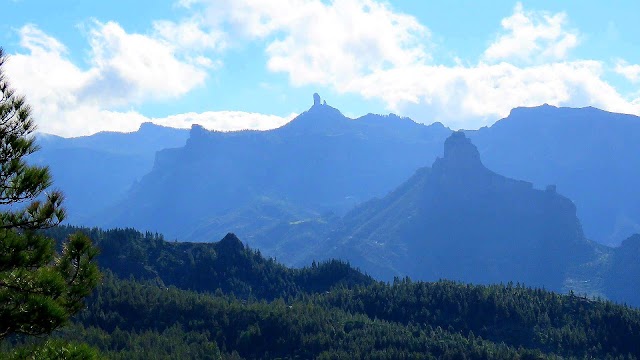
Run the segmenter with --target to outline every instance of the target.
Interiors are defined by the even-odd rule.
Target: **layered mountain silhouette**
[[[36,140],[41,149],[29,157],[30,162],[50,167],[54,181],[54,186],[63,190],[66,198],[65,205],[68,214],[67,221],[76,224],[86,224],[97,213],[121,199],[134,183],[152,169],[155,152],[165,148],[183,146],[188,136],[188,130],[164,127],[144,122],[137,131],[129,133],[109,132],[101,132],[88,136],[72,138],[64,138],[47,134],[39,134]]]
[[[384,198],[365,203],[347,214],[327,253],[350,261],[376,277],[389,279],[394,276],[409,276],[416,279],[433,280],[443,278],[475,283],[523,282],[528,285],[561,290],[568,275],[575,267],[591,260],[595,244],[585,239],[573,203],[556,192],[554,185],[542,190],[536,189],[528,182],[510,179],[492,172],[483,165],[478,150],[462,132],[455,132],[444,142],[444,156],[436,160],[431,168],[426,167],[419,170],[407,181]]]
[[[456,133],[438,123],[427,126],[393,115],[368,115],[352,120],[314,95],[314,106],[285,126],[271,131],[215,132],[196,125],[189,130],[177,130],[146,124],[133,134],[101,133],[88,137],[69,139],[40,135],[41,150],[30,161],[51,166],[56,186],[65,191],[72,224],[108,227],[128,227],[164,233],[170,240],[209,241],[233,232],[254,247],[288,265],[302,266],[323,258],[345,258],[368,273],[384,280],[400,275],[429,280],[443,278],[480,283],[518,281],[555,290],[575,290],[640,305],[639,238],[631,236],[640,222],[640,194],[634,183],[639,171],[634,164],[640,156],[640,147],[635,141],[640,135],[639,117],[609,113],[592,108],[574,109],[547,106],[514,109],[510,116],[485,129]],[[616,244],[628,237],[618,248],[601,245],[587,239]]]
[[[393,115],[383,116],[370,114],[357,119],[349,119],[316,96],[312,107],[282,128],[270,131],[211,132],[197,125],[190,130],[179,130],[144,124],[139,131],[130,134],[102,133],[87,137],[67,139],[50,136],[39,137],[43,150],[34,154],[34,161],[51,166],[56,186],[66,193],[71,223],[94,226],[132,226],[166,233],[169,237],[183,240],[204,241],[235,231],[251,244],[278,248],[265,234],[272,234],[271,223],[282,229],[285,223],[322,225],[329,213],[341,215],[357,204],[384,195],[410,176],[416,169],[431,164],[439,154],[442,144],[452,131],[437,123],[427,126]],[[509,116],[490,127],[466,133],[474,142],[488,167],[505,176],[530,181],[537,189],[555,183],[559,191],[574,201],[587,238],[614,246],[640,230],[640,191],[634,182],[640,175],[640,168],[632,165],[640,156],[640,119],[635,116],[610,113],[592,108],[572,109],[546,106],[514,109]]]
[[[357,119],[347,118],[335,108],[317,101],[311,108],[283,127],[269,131],[214,132],[194,125],[185,146],[177,149],[168,149],[158,152],[153,169],[134,187],[125,200],[99,219],[98,226],[128,226],[162,232],[169,238],[201,241],[220,236],[229,231],[235,232],[253,246],[261,247],[255,240],[257,231],[264,233],[261,223],[276,225],[277,221],[294,222],[316,217],[328,212],[344,213],[356,204],[376,196],[383,195],[414,172],[424,161],[425,154],[437,154],[449,130],[439,123],[427,126],[396,116],[367,115]],[[238,216],[229,219],[230,213]]]
[[[587,237],[605,244],[616,245],[633,234],[640,232],[640,189],[637,185],[637,180],[640,176],[640,167],[636,165],[640,156],[640,118],[636,116],[612,113],[590,107],[574,109],[544,105],[539,107],[514,109],[509,116],[489,127],[467,133],[477,146],[485,162],[491,169],[510,177],[527,180],[539,187],[549,184],[556,184],[559,192],[567,196],[575,203]]]

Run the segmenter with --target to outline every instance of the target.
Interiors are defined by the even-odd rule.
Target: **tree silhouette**
[[[83,299],[98,284],[99,274],[97,266],[93,260],[97,253],[88,237],[79,233],[70,236],[58,252],[54,241],[40,234],[38,230],[53,227],[64,219],[65,213],[62,207],[63,195],[58,191],[45,191],[53,183],[48,168],[26,164],[26,157],[38,150],[33,133],[36,128],[30,109],[23,96],[17,95],[8,82],[3,71],[7,58],[0,47],[0,340],[17,333],[32,335],[46,334],[62,325],[83,306]]]

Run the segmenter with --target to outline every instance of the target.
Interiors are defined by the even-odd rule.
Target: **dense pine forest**
[[[231,233],[219,242],[194,244],[167,242],[159,235],[127,229],[107,231],[59,226],[45,233],[59,240],[78,230],[87,233],[101,250],[97,260],[103,271],[103,281],[87,300],[87,308],[78,314],[69,326],[53,333],[57,341],[69,342],[98,358],[117,359],[244,359],[348,359],[359,358],[382,359],[509,359],[584,358],[633,359],[640,357],[640,310],[630,307],[574,294],[562,295],[517,284],[479,286],[443,281],[428,283],[399,278],[391,283],[377,282],[342,262],[330,261],[299,269],[289,269],[245,246]],[[5,352],[13,344],[35,340],[14,337],[3,344]]]

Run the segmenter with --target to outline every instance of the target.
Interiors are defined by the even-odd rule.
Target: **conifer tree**
[[[10,85],[3,71],[7,58],[0,47],[0,340],[14,334],[36,335],[49,333],[63,324],[83,306],[83,298],[88,295],[98,282],[99,272],[94,260],[97,252],[87,236],[80,234],[71,235],[58,252],[53,240],[40,235],[38,230],[54,226],[63,221],[65,214],[62,204],[63,196],[59,191],[46,191],[53,182],[48,168],[30,165],[26,161],[26,157],[38,150],[33,133],[36,128],[30,109],[23,96],[17,95]]]

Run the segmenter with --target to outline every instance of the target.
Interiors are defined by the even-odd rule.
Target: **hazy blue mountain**
[[[68,222],[76,224],[90,224],[91,215],[118,201],[137,180],[150,171],[154,160],[155,152],[161,149],[181,146],[185,143],[189,130],[164,127],[145,122],[136,133],[101,132],[90,136],[71,138],[64,138],[47,134],[38,134],[37,140],[42,149],[29,157],[31,162],[49,166],[53,175],[55,187],[64,191],[66,198],[65,206],[68,211]]]
[[[357,119],[346,118],[336,109],[314,98],[314,105],[289,124],[272,131],[209,132],[196,125],[189,132],[144,123],[139,131],[127,134],[106,132],[84,137],[68,139],[43,135],[38,140],[44,149],[33,156],[34,161],[50,165],[57,185],[67,193],[70,223],[111,226],[132,226],[162,232],[173,238],[196,241],[220,237],[232,230],[260,248],[287,250],[269,236],[282,231],[293,235],[300,224],[326,230],[324,214],[333,213],[341,215],[359,203],[384,195],[407,178],[417,169],[433,163],[450,131],[438,123],[427,126],[393,115],[383,116],[370,114]],[[632,165],[640,156],[640,122],[638,117],[611,113],[592,108],[576,109],[541,106],[514,109],[510,116],[489,127],[467,133],[490,168],[506,176],[532,182],[537,189],[555,183],[560,192],[574,201],[587,238],[613,246],[640,229],[640,189],[633,183],[640,175],[640,168]],[[155,152],[167,148],[178,148],[161,152],[154,166]],[[144,180],[128,193],[131,185],[145,176]],[[318,240],[326,236],[323,232],[312,236]]]
[[[605,293],[607,297],[618,302],[623,302],[635,306],[640,306],[640,235],[636,234],[635,235],[623,241],[621,245],[613,250],[607,265],[605,278],[603,282],[605,289]]]
[[[348,260],[375,277],[389,279],[393,276],[409,276],[415,279],[432,280],[443,278],[475,283],[523,282],[528,285],[562,290],[568,278],[580,264],[593,260],[595,244],[585,239],[572,202],[556,192],[554,185],[542,190],[536,189],[528,182],[511,179],[494,173],[482,164],[478,150],[462,132],[455,132],[444,142],[444,156],[436,160],[431,168],[420,168],[409,180],[385,197],[365,203],[345,215],[341,227],[323,254]]]
[[[253,245],[251,232],[257,227],[262,232],[268,231],[259,224],[247,229],[242,213],[252,213],[250,219],[269,218],[273,215],[256,214],[255,209],[273,211],[272,207],[264,205],[264,199],[280,208],[277,212],[279,221],[297,222],[328,212],[343,213],[355,205],[372,197],[383,195],[424,164],[424,159],[435,156],[450,130],[438,123],[428,126],[395,116],[368,115],[357,119],[349,119],[334,108],[318,102],[291,122],[281,128],[269,131],[216,132],[194,125],[185,146],[177,149],[166,149],[159,152],[152,171],[137,184],[123,201],[103,216],[103,226],[128,226],[162,232],[170,238],[202,240],[197,234],[219,237],[232,230]],[[277,225],[276,216],[266,224]],[[241,214],[237,219],[228,218],[230,214]]]
[[[636,116],[612,113],[593,108],[561,108],[545,105],[539,107],[514,109],[509,116],[490,127],[467,133],[476,145],[488,167],[506,176],[529,181],[540,187],[550,184],[556,184],[559,192],[570,198],[575,203],[587,237],[605,244],[618,244],[633,233],[640,232],[640,188],[637,181],[640,177],[640,168],[637,164],[640,156],[640,118]]]
[[[127,133],[106,131],[87,136],[69,138],[65,138],[54,135],[46,134],[38,134],[38,144],[47,150],[66,148],[84,148],[109,153],[127,155],[141,155],[152,160],[156,151],[166,148],[170,148],[183,146],[188,136],[189,129],[179,129],[162,126],[147,122],[142,124],[137,131]]]

